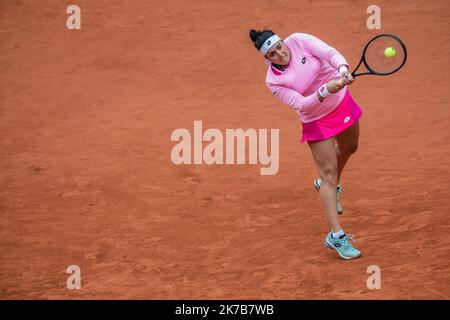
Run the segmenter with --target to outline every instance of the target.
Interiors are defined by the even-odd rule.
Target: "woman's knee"
[[[338,145],[338,149],[339,153],[344,154],[354,154],[358,149],[358,142],[356,141],[357,142],[348,143],[344,145]]]
[[[348,147],[348,152],[351,154],[355,153],[357,151],[358,147],[358,142],[355,142],[351,144]]]

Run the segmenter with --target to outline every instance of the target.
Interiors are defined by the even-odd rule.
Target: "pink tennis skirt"
[[[337,108],[327,115],[314,121],[307,123],[302,123],[302,134],[301,143],[308,141],[313,141],[324,140],[337,135],[356,123],[362,116],[362,110],[351,96],[347,88],[344,98]]]

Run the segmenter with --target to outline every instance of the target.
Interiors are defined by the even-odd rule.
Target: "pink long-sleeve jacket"
[[[304,124],[319,119],[333,111],[340,103],[343,99],[347,89],[346,87],[334,94],[327,95],[322,103],[318,98],[316,93],[320,86],[333,79],[340,79],[341,77],[338,71],[339,66],[344,65],[348,66],[347,62],[343,56],[335,49],[316,37],[308,34],[300,33],[295,33],[284,39],[284,42],[291,52],[291,58],[288,68],[283,71],[276,69],[267,59],[266,61],[269,65],[266,77],[266,84],[273,94],[279,98],[287,105],[295,109],[300,119]]]

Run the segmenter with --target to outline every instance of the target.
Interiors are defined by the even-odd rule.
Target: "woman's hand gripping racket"
[[[394,73],[401,69],[405,65],[407,57],[407,52],[406,47],[399,37],[391,34],[381,34],[370,40],[365,47],[360,61],[358,65],[348,78],[351,79],[363,75],[371,75],[386,76]],[[358,73],[357,71],[363,63],[367,71]]]

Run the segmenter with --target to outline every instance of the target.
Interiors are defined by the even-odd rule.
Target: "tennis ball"
[[[391,58],[395,56],[396,55],[396,51],[395,48],[391,47],[389,47],[385,49],[384,53],[387,58]]]

